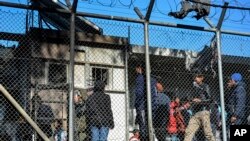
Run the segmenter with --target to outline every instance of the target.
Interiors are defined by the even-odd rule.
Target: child
[[[139,130],[138,129],[134,129],[133,132],[133,136],[128,140],[131,141],[140,141],[140,137]]]

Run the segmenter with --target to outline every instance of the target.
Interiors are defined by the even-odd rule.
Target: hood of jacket
[[[95,83],[94,88],[94,92],[98,92],[96,91],[100,92],[103,92],[105,89],[105,82],[101,80],[97,80]]]

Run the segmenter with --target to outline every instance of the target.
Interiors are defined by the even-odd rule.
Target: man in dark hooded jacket
[[[91,132],[92,141],[97,141],[101,140],[102,141],[106,141],[108,136],[109,130],[114,128],[114,124],[113,115],[111,107],[111,101],[110,96],[104,93],[105,85],[104,81],[98,80],[95,83],[94,89],[94,93],[91,95],[89,97],[86,102],[86,116],[90,126]]]
[[[246,85],[242,80],[242,75],[239,73],[235,73],[231,75],[231,78],[228,83],[228,87],[233,89],[232,93],[230,94],[229,103],[230,110],[229,112],[230,120],[231,124],[241,125],[244,121],[243,120],[245,116],[245,112],[246,94]]]

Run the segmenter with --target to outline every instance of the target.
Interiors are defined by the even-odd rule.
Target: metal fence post
[[[144,34],[145,50],[145,57],[146,69],[145,74],[146,72],[146,81],[147,97],[147,104],[148,120],[148,129],[149,137],[149,141],[153,141],[153,132],[152,115],[152,107],[151,100],[152,102],[151,97],[151,88],[150,81],[151,83],[150,75],[151,71],[150,73],[150,66],[149,49],[149,42],[148,27],[149,23],[150,22],[146,21],[144,23]]]
[[[74,48],[75,44],[75,14],[73,11],[71,14],[70,35],[70,56],[69,73],[69,105],[69,131],[69,141],[74,141],[74,104],[73,100],[74,90],[74,57],[75,52]]]
[[[226,130],[226,126],[225,111],[224,94],[223,76],[222,65],[221,44],[221,33],[218,29],[216,32],[216,40],[218,55],[218,65],[219,79],[220,95],[220,100],[222,115],[221,114],[222,118],[222,129],[223,137],[223,141],[227,141]]]
[[[128,49],[128,45],[125,50],[125,59],[124,57],[125,61],[124,59],[125,63],[125,93],[126,91],[125,96],[126,94],[125,99],[126,104],[125,105],[126,115],[125,120],[126,118],[126,124],[125,137],[126,141],[130,140],[129,139],[129,109],[130,105],[129,94],[128,79],[128,51],[127,47]]]

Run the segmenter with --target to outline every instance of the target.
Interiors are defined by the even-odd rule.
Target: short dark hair
[[[199,78],[204,77],[204,74],[195,74],[194,78],[195,76],[195,78],[198,77]]]
[[[145,64],[140,62],[140,64],[139,62],[136,66],[136,68],[141,67],[139,68],[145,69]]]

